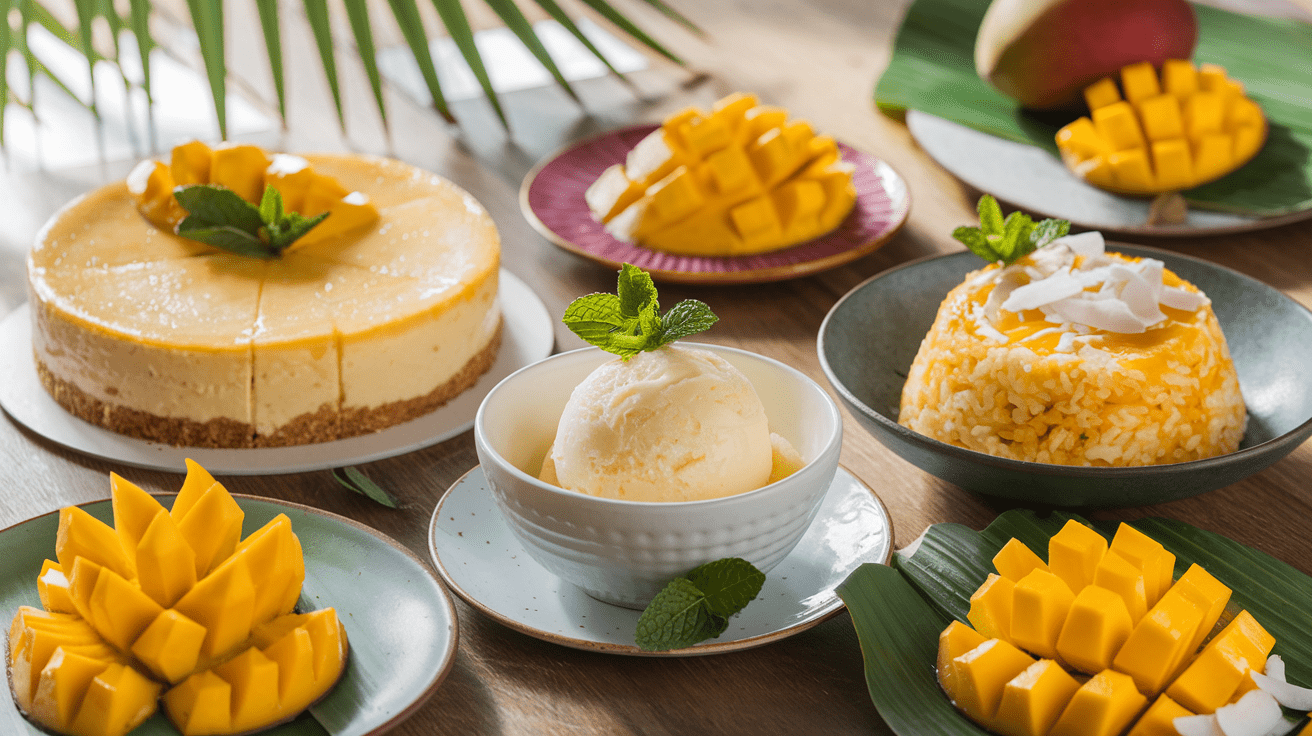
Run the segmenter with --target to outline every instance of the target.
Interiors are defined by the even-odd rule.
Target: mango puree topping
[[[977,724],[1006,736],[1141,736],[1174,732],[1175,717],[1209,714],[1240,699],[1253,688],[1251,673],[1262,673],[1275,641],[1246,610],[1223,621],[1232,591],[1196,563],[1175,580],[1175,556],[1154,539],[1123,523],[1109,544],[1103,536],[1072,519],[1049,542],[1047,561],[1014,538],[993,558],[996,570],[972,596],[966,623],[954,620],[939,636],[937,679],[955,706]]]
[[[711,256],[749,255],[776,250],[816,238],[836,228],[852,209],[857,195],[852,180],[853,167],[844,161],[833,138],[816,135],[806,121],[790,120],[784,109],[760,105],[753,95],[735,94],[718,101],[710,113],[691,107],[673,115],[629,152],[625,163],[608,167],[584,195],[592,214],[617,239],[676,254]]]
[[[1110,76],[1084,89],[1084,96],[1091,114],[1060,128],[1055,138],[1064,163],[1072,172],[1094,186],[1116,192],[1143,195],[1184,190],[1217,179],[1247,163],[1262,148],[1267,132],[1267,122],[1259,105],[1246,96],[1243,84],[1227,77],[1224,67],[1206,63],[1197,68],[1188,60],[1167,60],[1159,72],[1148,62],[1123,67],[1120,88]]]
[[[327,212],[329,216],[294,243],[292,247],[302,247],[354,231],[378,221],[379,212],[365,193],[348,191],[335,178],[315,172],[304,158],[287,154],[269,154],[257,146],[246,144],[225,144],[212,148],[200,141],[193,141],[174,147],[169,163],[145,159],[127,177],[127,185],[142,216],[161,229],[171,232],[189,215],[173,195],[176,187],[200,184],[218,185],[229,189],[248,202],[258,205],[267,186],[276,189],[282,197],[285,210],[311,217]]]
[[[45,729],[75,736],[122,736],[153,714],[162,698],[166,715],[184,736],[245,733],[289,720],[325,694],[343,674],[347,652],[346,634],[333,608],[294,614],[305,573],[301,547],[287,516],[281,514],[242,540],[243,512],[224,487],[199,465],[188,460],[188,475],[170,511],[136,485],[111,473],[113,528],[74,505],[61,510],[55,550],[57,561],[46,560],[36,584],[43,608],[20,607],[9,629],[10,686],[19,709]]]

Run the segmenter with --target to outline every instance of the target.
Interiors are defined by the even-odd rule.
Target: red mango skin
[[[1041,110],[1082,108],[1082,89],[1105,76],[1119,78],[1118,71],[1126,65],[1147,61],[1158,67],[1167,59],[1191,59],[1198,35],[1197,19],[1190,5],[1184,0],[1065,0],[1044,11],[1005,48],[987,79],[999,90],[1021,102],[1024,107]]]

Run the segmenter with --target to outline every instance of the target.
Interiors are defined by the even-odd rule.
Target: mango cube
[[[1147,699],[1136,688],[1136,683],[1129,676],[1113,670],[1104,670],[1080,686],[1050,732],[1050,736],[1116,736],[1124,731],[1147,704]]]
[[[719,101],[709,113],[693,109],[674,114],[631,150],[622,166],[610,166],[587,190],[584,198],[594,216],[617,239],[676,254],[719,256],[744,255],[772,251],[809,240],[837,227],[856,203],[851,166],[843,162],[834,139],[816,135],[808,123],[788,120],[784,110],[759,105],[751,95],[732,95]]]
[[[1143,572],[1146,601],[1150,608],[1156,604],[1166,590],[1171,586],[1174,561],[1174,555],[1164,549],[1162,545],[1132,526],[1122,523],[1114,536],[1109,549]]]
[[[1041,657],[1053,659],[1058,658],[1057,643],[1063,625],[1074,599],[1069,587],[1059,578],[1050,572],[1036,569],[1015,585],[1010,633],[1012,642],[1018,646]]]
[[[997,712],[1007,683],[1034,663],[1034,659],[1019,649],[999,639],[990,639],[969,652],[954,659],[952,680],[957,683],[957,690],[950,694],[955,705],[969,716],[979,722],[990,722]]]
[[[75,612],[76,608],[71,598],[68,580],[63,571],[57,563],[47,559],[43,563],[42,569],[37,580],[38,593],[43,607],[46,611],[69,613]]]
[[[1007,683],[994,722],[995,728],[1006,736],[1046,736],[1078,689],[1080,684],[1053,660],[1043,659],[1035,663]]]
[[[1242,84],[1227,77],[1223,68],[1205,63],[1200,70],[1187,60],[1166,60],[1158,74],[1147,62],[1122,68],[1120,91],[1112,77],[1105,78],[1084,89],[1091,116],[1073,121],[1058,132],[1056,140],[1062,160],[1072,172],[1094,186],[1127,194],[1146,195],[1192,188],[1230,173],[1256,155],[1266,138],[1267,124],[1259,106],[1246,96]],[[1222,147],[1216,136],[1226,137]]]
[[[937,677],[941,687],[950,691],[954,688],[952,681],[952,660],[968,652],[986,641],[986,637],[970,627],[955,620],[940,634],[936,668]]]
[[[1081,672],[1093,674],[1111,667],[1114,658],[1133,630],[1133,624],[1122,598],[1109,590],[1095,586],[1086,586],[1075,598],[1057,641],[1057,651],[1062,660]]]
[[[1015,585],[1011,580],[990,573],[985,583],[971,596],[967,617],[973,627],[987,638],[997,638],[1011,642],[1011,626],[1014,589]]]
[[[1148,610],[1143,571],[1130,563],[1114,551],[1109,551],[1100,562],[1095,572],[1095,585],[1113,592],[1120,596],[1125,603],[1132,622],[1136,625]]]
[[[1035,569],[1048,571],[1048,565],[1026,545],[1014,538],[1008,541],[991,560],[999,574],[1015,583],[1020,581]]]
[[[1174,724],[1174,718],[1190,716],[1195,714],[1174,701],[1166,694],[1162,694],[1137,721],[1126,736],[1179,736]]]
[[[1073,593],[1078,594],[1087,586],[1093,584],[1098,564],[1108,549],[1108,543],[1102,535],[1074,520],[1068,520],[1061,530],[1049,540],[1048,557],[1048,566],[1051,571],[1065,582]]]
[[[1205,614],[1203,609],[1183,595],[1167,595],[1153,607],[1137,625],[1114,659],[1113,668],[1132,677],[1142,692],[1154,695],[1162,691],[1178,665],[1189,652],[1189,646]]]

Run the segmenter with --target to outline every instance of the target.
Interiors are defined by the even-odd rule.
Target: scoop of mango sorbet
[[[801,469],[802,457],[785,438],[771,433],[761,400],[744,374],[721,357],[705,350],[669,346],[638,354],[626,362],[617,359],[599,367],[575,388],[562,414],[555,441],[544,462],[540,479],[566,489],[600,497],[649,502],[670,502],[712,499],[754,490]]]

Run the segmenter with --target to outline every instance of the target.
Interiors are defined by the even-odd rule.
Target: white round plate
[[[529,556],[507,526],[496,507],[481,467],[476,467],[450,487],[434,510],[429,532],[430,552],[437,570],[450,589],[476,609],[507,626],[537,638],[571,648],[637,656],[699,656],[750,648],[776,641],[811,628],[838,612],[844,606],[833,590],[862,562],[886,564],[891,552],[892,533],[890,517],[878,498],[868,486],[840,466],[814,522],[792,552],[769,573],[760,595],[731,620],[725,634],[689,648],[657,652],[641,651],[633,641],[641,612],[600,602],[545,570]]]
[[[991,194],[1031,214],[1068,220],[1078,227],[1111,232],[1166,237],[1190,237],[1229,234],[1261,230],[1311,218],[1312,210],[1271,217],[1260,217],[1190,208],[1184,225],[1147,225],[1150,199],[1127,197],[1104,191],[1083,182],[1070,173],[1059,159],[1039,147],[1000,138],[924,112],[908,109],[906,119],[907,127],[918,144],[945,169],[975,189]]]
[[[520,368],[549,356],[554,346],[553,320],[540,299],[523,281],[502,268],[500,274],[499,296],[503,311],[503,338],[495,363],[475,385],[430,414],[380,432],[324,443],[276,448],[220,449],[169,446],[121,435],[87,423],[62,409],[45,391],[38,380],[32,355],[30,305],[24,304],[0,322],[0,345],[13,347],[0,351],[0,404],[11,417],[43,437],[76,451],[126,465],[175,472],[185,471],[184,459],[189,457],[217,475],[261,475],[302,472],[360,464],[404,454],[444,441],[469,429],[483,397],[502,379]]]

